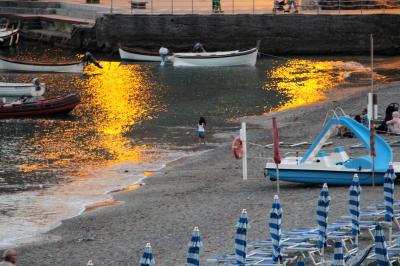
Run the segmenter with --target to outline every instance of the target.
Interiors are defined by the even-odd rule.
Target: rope
[[[284,57],[278,56],[273,55],[260,52],[258,53],[261,55],[272,57],[279,59],[286,60],[290,60],[291,58]]]
[[[263,147],[265,147],[265,145],[261,145],[261,144],[254,143],[247,141],[247,143],[253,145]]]

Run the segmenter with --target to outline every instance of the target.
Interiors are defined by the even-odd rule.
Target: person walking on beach
[[[205,133],[206,121],[204,117],[200,117],[198,124],[198,132],[197,130],[198,135],[198,139],[199,143],[201,143],[205,144]]]
[[[0,266],[15,266],[17,262],[17,254],[16,250],[12,249],[7,249],[3,254],[3,261],[0,262]]]

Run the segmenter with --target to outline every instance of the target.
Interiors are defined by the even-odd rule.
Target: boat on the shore
[[[44,100],[40,100],[28,101],[19,100],[15,102],[7,103],[0,103],[0,118],[8,118],[25,117],[40,116],[55,115],[66,114],[72,111],[80,102],[80,100],[78,96],[74,94],[72,94],[62,97],[57,97]]]
[[[90,53],[86,53],[83,59],[84,60],[67,63],[51,63],[29,62],[15,60],[8,58],[0,57],[0,70],[14,71],[23,72],[49,72],[72,73],[83,73],[84,66],[89,65],[87,64],[92,63],[101,68],[100,64],[96,61]]]
[[[326,183],[329,185],[350,185],[354,174],[358,174],[361,185],[383,184],[385,174],[389,164],[393,159],[393,151],[389,144],[382,138],[378,135],[374,135],[375,141],[375,150],[377,155],[372,163],[372,158],[369,154],[351,159],[342,147],[335,147],[333,152],[329,154],[325,151],[321,151],[324,144],[334,130],[340,127],[345,127],[357,137],[368,151],[370,150],[370,130],[366,127],[358,122],[347,116],[341,116],[329,120],[325,125],[322,131],[308,150],[303,156],[287,157],[283,158],[279,167],[279,180],[291,182],[310,184],[321,184]],[[275,162],[267,162],[265,168],[265,177],[269,176],[272,181],[277,181],[277,171]],[[400,171],[400,163],[392,163],[396,173]],[[372,180],[372,169],[374,169],[374,180]]]
[[[235,66],[255,66],[257,60],[259,45],[259,41],[256,47],[248,50],[240,51],[241,50],[218,52],[209,52],[187,53],[174,53],[170,60],[172,61],[175,67],[212,67]]]
[[[161,62],[161,57],[159,53],[155,51],[151,51],[143,49],[135,48],[120,47],[119,50],[119,54],[122,60],[138,61],[145,62]]]
[[[46,88],[46,84],[40,82],[38,78],[34,78],[31,83],[12,83],[0,82],[0,96],[4,96],[19,97],[23,96],[34,97],[42,96],[45,92]]]

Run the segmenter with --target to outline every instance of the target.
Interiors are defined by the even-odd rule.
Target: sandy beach
[[[266,157],[271,157],[272,151],[261,146],[271,143],[270,118],[273,114],[277,117],[281,140],[290,143],[305,141],[311,142],[319,132],[328,110],[340,105],[348,115],[358,114],[365,107],[367,100],[366,92],[369,88],[350,89],[335,89],[325,102],[268,115],[242,118],[242,121],[248,122],[248,141],[262,145],[249,145],[249,152],[249,180],[243,181],[241,175],[241,161],[234,160],[231,153],[231,140],[238,132],[219,134],[221,146],[198,155],[179,160],[169,165],[160,172],[145,180],[146,185],[132,191],[115,193],[114,197],[120,204],[90,210],[81,215],[64,221],[62,225],[47,233],[44,238],[56,239],[18,247],[20,261],[19,265],[86,265],[90,259],[94,265],[137,265],[147,242],[152,244],[157,266],[186,265],[187,244],[194,226],[199,227],[203,242],[201,257],[203,264],[208,257],[233,251],[234,243],[234,226],[243,208],[248,210],[250,225],[248,240],[270,238],[267,227],[268,215],[276,188],[276,184],[263,176]],[[281,192],[280,197],[283,209],[283,229],[316,225],[316,205],[320,186],[307,186],[299,184],[281,182]],[[331,203],[329,221],[334,221],[347,212],[348,187],[330,187]],[[394,82],[379,86],[379,110],[382,114],[389,103],[398,101],[399,84]],[[383,187],[362,187],[362,207],[366,207],[369,203],[383,201]],[[355,140],[334,138],[334,146],[342,145],[347,146]],[[395,160],[398,160],[398,148],[395,148]]]

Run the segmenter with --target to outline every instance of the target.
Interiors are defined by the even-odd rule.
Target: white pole
[[[246,123],[242,121],[240,135],[241,135],[240,138],[242,142],[243,153],[242,162],[243,180],[247,180],[247,144],[246,127]]]
[[[368,99],[367,114],[369,122],[370,126],[371,125],[371,121],[373,118],[373,107],[374,109],[373,102],[373,93],[371,92],[369,93],[368,94]]]

